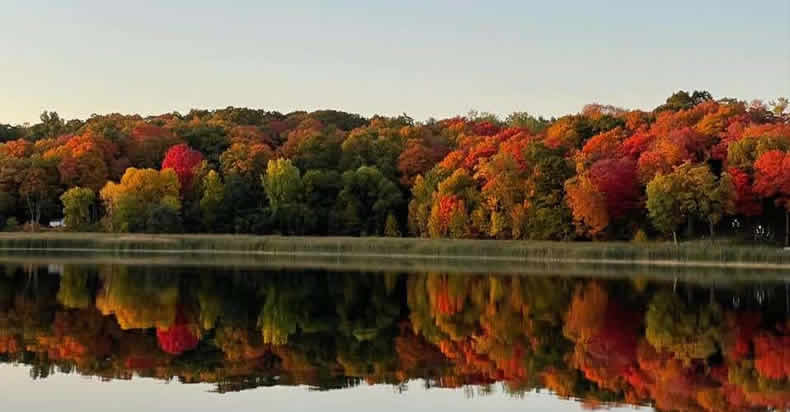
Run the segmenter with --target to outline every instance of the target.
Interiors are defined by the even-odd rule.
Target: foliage
[[[191,188],[193,179],[196,171],[204,158],[201,153],[192,149],[185,144],[180,144],[171,147],[167,152],[162,163],[162,170],[170,169],[174,170],[179,180],[180,187],[182,192]]]
[[[205,230],[209,231],[214,230],[217,220],[220,214],[222,205],[224,200],[225,191],[225,187],[219,175],[215,170],[210,170],[203,179],[202,186],[202,195],[199,203],[202,216],[202,221],[205,226]]]
[[[108,213],[106,223],[109,230],[116,232],[153,231],[160,225],[164,225],[167,229],[173,229],[174,221],[182,207],[179,198],[180,187],[176,173],[171,169],[160,171],[149,169],[141,169],[129,168],[118,183],[108,182],[100,192],[100,196]]]
[[[627,240],[649,217],[659,231],[669,234],[685,223],[691,238],[698,222],[706,222],[712,235],[718,230],[753,231],[751,239],[772,239],[785,230],[775,212],[790,203],[789,164],[790,136],[786,100],[778,99],[769,105],[726,99],[716,100],[706,91],[678,91],[653,111],[628,110],[600,103],[586,104],[580,113],[549,119],[517,111],[503,121],[495,115],[473,111],[464,116],[418,122],[406,115],[369,118],[333,110],[283,113],[236,107],[146,116],[116,114],[94,115],[84,121],[63,119],[55,112],[43,112],[38,124],[20,126],[0,125],[0,218],[30,222],[31,229],[50,219],[58,219],[65,208],[59,194],[78,187],[93,190],[104,201],[91,211],[113,231],[169,231],[349,235],[406,234],[423,237],[554,240],[580,239]],[[179,189],[178,203],[169,199],[149,200],[145,194],[122,196],[109,203],[101,190],[131,171],[161,168],[174,170]],[[290,161],[287,173],[276,172],[266,185],[270,162]],[[141,204],[134,196],[147,198]]]
[[[261,179],[268,199],[273,219],[281,230],[286,233],[299,230],[301,224],[299,220],[302,214],[302,208],[303,184],[299,169],[294,166],[290,160],[281,158],[268,161],[266,172]]]
[[[735,189],[728,175],[723,175],[721,179],[716,179],[706,165],[693,166],[689,162],[666,175],[659,174],[647,186],[648,199],[647,204],[649,215],[655,227],[664,233],[670,233],[675,232],[677,227],[687,219],[695,217],[709,222],[712,236],[713,228],[725,215],[733,212],[735,207]]]
[[[95,192],[88,188],[74,187],[65,192],[60,198],[63,205],[64,224],[69,230],[78,231],[86,229],[92,222],[94,214],[93,209],[96,198]]]

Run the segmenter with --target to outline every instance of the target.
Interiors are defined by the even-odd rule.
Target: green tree
[[[206,159],[212,167],[219,167],[221,154],[229,148],[230,144],[229,140],[224,129],[220,127],[211,126],[202,124],[188,128],[178,130],[178,132],[188,143],[192,147],[204,155]]]
[[[388,237],[400,237],[401,234],[397,220],[393,214],[389,213],[386,220],[385,224],[384,235]]]
[[[64,265],[63,272],[60,277],[59,288],[57,296],[57,301],[67,308],[86,309],[91,306],[93,302],[92,289],[95,286],[90,282],[95,275],[89,272],[88,268],[72,265]]]
[[[59,116],[57,112],[53,111],[52,112],[44,111],[40,116],[40,123],[31,126],[30,131],[30,139],[34,141],[49,138],[56,137],[62,134],[66,131],[65,126],[65,122]]]
[[[536,117],[526,112],[512,112],[505,120],[505,121],[509,127],[517,127],[526,129],[533,133],[539,133],[545,130],[549,126],[551,122],[542,117]]]
[[[564,200],[564,182],[574,175],[574,171],[571,164],[565,157],[563,149],[552,149],[541,143],[535,142],[528,145],[523,153],[527,165],[526,200],[528,207],[526,211],[526,236],[531,239],[542,240],[564,240],[571,236],[574,230],[571,211]]]
[[[88,188],[75,187],[66,191],[60,198],[63,205],[64,222],[68,230],[77,231],[84,230],[93,222],[93,209],[96,196],[94,191]]]
[[[723,335],[721,328],[724,316],[721,307],[714,303],[706,304],[702,307],[694,308],[684,302],[676,294],[666,291],[657,293],[650,302],[646,316],[646,327],[645,334],[648,342],[660,351],[664,350],[673,353],[677,358],[687,362],[694,360],[706,359],[717,351],[721,344]]]
[[[682,180],[676,175],[665,175],[659,174],[650,181],[647,186],[647,207],[650,219],[655,227],[664,234],[672,233],[674,241],[677,243],[677,235],[676,230],[678,226],[684,222],[687,218],[684,214],[684,206],[679,194],[684,190]]]
[[[216,231],[215,225],[223,203],[225,191],[225,187],[218,173],[211,169],[205,176],[202,183],[202,195],[199,201],[203,225],[206,231]]]
[[[397,185],[392,181],[388,179],[375,167],[363,166],[354,171],[347,171],[342,176],[343,188],[339,194],[337,206],[340,216],[339,222],[342,226],[342,231],[348,234],[374,235],[382,233],[387,215],[396,211],[403,201],[402,195]]]
[[[180,209],[178,204],[166,202],[154,205],[148,210],[145,231],[151,233],[179,233],[183,231],[182,219],[180,213]]]
[[[716,179],[707,165],[694,165],[690,163],[686,163],[667,175],[658,174],[647,186],[647,205],[649,216],[655,227],[660,231],[666,234],[673,233],[673,239],[677,241],[677,227],[685,221],[689,221],[689,225],[693,225],[693,218],[699,218],[709,223],[711,238],[714,234],[714,228],[725,214],[734,213],[734,202],[735,190],[730,178],[726,174],[720,179]]]
[[[323,235],[329,234],[332,223],[330,220],[333,208],[337,200],[337,197],[343,186],[341,175],[337,171],[331,170],[309,170],[304,175],[302,179],[304,190],[305,214],[305,230],[307,233]]]
[[[302,207],[303,186],[299,169],[295,167],[289,159],[280,158],[268,161],[266,173],[262,178],[262,182],[268,200],[273,221],[279,226],[280,230],[286,232],[301,231],[301,224],[300,220]]]
[[[367,128],[353,130],[341,145],[342,153],[340,166],[342,170],[355,170],[362,166],[375,166],[386,178],[397,181],[397,159],[404,148],[397,130],[388,127],[383,120],[378,120]]]

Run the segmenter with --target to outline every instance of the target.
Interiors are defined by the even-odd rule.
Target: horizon
[[[567,115],[581,114],[587,105],[607,105],[600,102],[588,102],[581,106],[578,110],[549,115],[539,113],[514,111],[499,113],[495,113],[471,108],[463,113],[450,114],[446,116],[430,116],[426,118],[416,118],[407,112],[382,114],[378,113],[366,114],[329,107],[321,107],[306,109],[296,109],[288,111],[252,106],[236,106],[232,105],[220,107],[193,107],[186,110],[174,110],[157,113],[119,112],[95,112],[83,117],[65,117],[55,108],[48,109],[44,108],[39,115],[45,112],[51,113],[57,113],[61,120],[67,121],[72,120],[88,121],[95,116],[104,116],[114,114],[129,116],[139,115],[143,119],[154,118],[170,114],[176,114],[183,117],[194,111],[203,111],[214,112],[233,108],[240,109],[261,110],[271,113],[278,113],[286,116],[296,113],[312,113],[322,111],[334,111],[354,115],[358,115],[366,119],[371,119],[378,116],[389,118],[396,118],[402,115],[409,117],[416,123],[424,124],[434,120],[441,120],[459,117],[468,118],[472,113],[484,117],[492,115],[503,122],[510,114],[521,113],[526,113],[536,118],[542,118],[548,121],[553,121]],[[626,111],[641,111],[649,113],[665,104],[667,99],[676,93],[685,92],[689,94],[697,90],[676,90],[653,107],[638,107],[640,108],[613,106]],[[5,123],[12,126],[29,127],[37,123],[39,119],[22,123]],[[767,105],[777,102],[773,100],[749,99],[736,99],[748,105],[751,101],[758,100]],[[723,101],[732,97],[712,95],[714,101]],[[0,124],[3,124],[3,119],[0,119]],[[707,92],[707,90],[698,90]]]
[[[293,4],[259,5],[244,0],[226,8],[203,2],[173,2],[165,6],[148,4],[117,6],[87,0],[56,7],[36,0],[23,4],[7,4],[0,43],[15,56],[0,65],[6,99],[0,100],[0,121],[14,124],[35,123],[43,110],[56,111],[63,119],[87,119],[91,114],[120,113],[148,116],[200,108],[253,107],[282,112],[330,109],[363,115],[395,116],[405,113],[417,120],[450,117],[476,110],[504,116],[517,111],[549,118],[580,111],[585,104],[596,103],[649,111],[678,90],[707,90],[715,97],[770,101],[790,94],[790,41],[790,6],[786,1],[773,0],[758,8],[737,1],[665,2],[658,7],[617,2],[608,7],[578,1],[569,5],[523,4],[507,0],[486,7],[442,1],[429,4],[373,5],[347,0],[328,7],[312,0]]]

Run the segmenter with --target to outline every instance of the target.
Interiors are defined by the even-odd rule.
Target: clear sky
[[[410,381],[407,392],[399,393],[390,385],[363,385],[348,389],[324,391],[312,391],[304,387],[271,387],[224,394],[212,393],[213,384],[181,384],[174,382],[167,384],[151,379],[134,378],[130,381],[117,380],[103,383],[97,379],[72,375],[56,374],[45,379],[35,381],[30,378],[27,367],[0,365],[0,381],[3,385],[3,395],[0,399],[0,409],[7,411],[111,412],[210,411],[265,411],[324,412],[328,411],[359,412],[375,411],[380,412],[492,411],[535,412],[553,411],[558,412],[583,412],[589,410],[577,401],[559,399],[544,391],[540,394],[529,393],[523,399],[505,395],[498,384],[491,395],[468,398],[462,389],[423,389],[424,382]],[[628,406],[607,410],[611,412],[627,412],[651,411],[653,408],[636,408]]]
[[[381,1],[358,0],[216,1],[80,1],[0,0],[0,123],[35,122],[43,109],[55,110],[67,118],[110,112],[150,114],[234,105],[283,111],[332,108],[369,115],[406,113],[419,120],[465,113],[471,109],[506,114],[516,110],[552,116],[577,111],[586,103],[597,102],[633,108],[652,109],[677,89],[706,89],[716,97],[768,100],[790,94],[790,1],[697,0],[627,1],[421,0]]]

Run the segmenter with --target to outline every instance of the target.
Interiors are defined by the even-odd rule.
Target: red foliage
[[[157,329],[157,339],[161,349],[165,352],[170,354],[177,355],[195,348],[199,342],[198,338],[194,335],[188,326],[183,324],[181,325],[174,325],[166,329]]]
[[[416,139],[407,140],[406,146],[399,156],[397,165],[398,169],[401,174],[401,182],[405,185],[410,186],[413,182],[415,177],[425,173],[430,170],[433,166],[445,156],[447,152],[447,148],[436,145],[428,145],[423,141]]]
[[[635,381],[646,379],[635,372],[640,329],[641,329],[641,313],[625,310],[617,302],[608,301],[601,324],[593,332],[588,340],[577,343],[575,354],[575,361],[577,365],[587,378],[597,383],[602,387],[616,389],[622,384],[624,378]]]
[[[638,204],[640,192],[637,176],[636,164],[633,159],[627,157],[619,159],[605,159],[597,162],[590,168],[590,178],[600,192],[604,194],[607,207],[610,218],[616,218],[625,215],[630,209],[635,208]]]
[[[756,216],[762,214],[762,205],[757,194],[753,189],[751,179],[748,174],[741,170],[736,168],[730,168],[727,171],[731,178],[735,187],[736,195],[736,212],[748,216]]]
[[[442,227],[447,227],[454,212],[459,209],[463,207],[463,200],[458,197],[454,195],[444,195],[439,200],[439,215],[440,223]]]
[[[174,355],[178,355],[184,352],[194,349],[198,345],[199,340],[187,323],[182,309],[180,306],[177,310],[176,317],[174,324],[167,328],[157,328],[157,340],[160,347],[164,352]]]
[[[131,137],[124,142],[127,156],[129,158],[131,165],[140,168],[152,168],[159,164],[168,148],[181,142],[179,138],[168,129],[150,124],[142,123],[132,129]]]
[[[169,148],[162,163],[162,170],[167,169],[173,169],[177,175],[181,186],[182,193],[186,190],[191,187],[193,178],[197,167],[202,163],[203,157],[201,153],[192,149],[187,144],[180,144]]]
[[[510,136],[500,145],[500,152],[504,152],[509,154],[513,160],[515,160],[521,170],[525,170],[527,167],[524,157],[524,150],[529,142],[533,140],[534,136],[529,135],[527,132],[522,130],[517,133]],[[509,130],[514,130],[512,129],[507,129],[506,132]]]
[[[500,127],[488,121],[480,122],[474,124],[472,128],[474,134],[481,136],[493,136],[502,131]]]
[[[640,154],[647,150],[655,139],[653,135],[643,131],[640,131],[623,141],[620,150],[622,154],[638,158]]]
[[[761,323],[761,313],[740,313],[729,318],[731,330],[735,331],[733,340],[726,355],[735,362],[747,358],[751,351],[751,342],[758,331]]]
[[[672,130],[668,135],[668,139],[676,145],[684,147],[689,153],[698,155],[701,159],[713,144],[711,143],[715,140],[715,136],[713,136],[702,134],[689,127],[685,127],[677,130]]]
[[[489,137],[470,148],[463,163],[464,168],[468,170],[472,170],[481,162],[497,153],[498,148],[497,139],[494,137]]]

